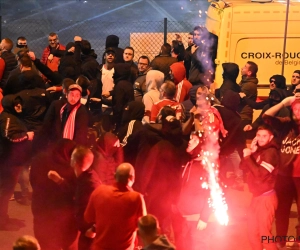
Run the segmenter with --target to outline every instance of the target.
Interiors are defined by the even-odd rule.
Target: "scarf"
[[[63,130],[63,138],[64,138],[68,139],[73,140],[75,127],[75,119],[77,111],[81,105],[81,103],[78,103],[71,111],[68,117]],[[61,108],[60,113],[61,121],[62,119],[63,113],[67,104],[67,103]]]

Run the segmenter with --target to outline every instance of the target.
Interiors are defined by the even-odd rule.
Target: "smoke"
[[[206,181],[202,183],[202,187],[210,190],[210,195],[209,204],[213,209],[216,218],[218,222],[222,225],[227,225],[229,220],[228,214],[227,213],[228,209],[220,183],[219,174],[219,131],[225,136],[226,132],[224,129],[221,117],[218,112],[215,108],[210,106],[210,101],[207,95],[203,94],[197,97],[197,107],[198,115],[195,116],[195,129],[200,132],[201,142],[200,140],[201,145],[200,152],[196,152],[201,158],[203,167],[206,171],[208,175],[207,183]]]
[[[194,39],[194,42],[198,47],[197,51],[196,49],[196,54],[198,62],[200,66],[199,68],[200,70],[200,79],[203,84],[208,87],[213,83],[215,75],[215,64],[217,45],[217,36],[216,36],[208,31],[205,27],[199,26],[198,32],[199,30],[200,34],[200,39]]]

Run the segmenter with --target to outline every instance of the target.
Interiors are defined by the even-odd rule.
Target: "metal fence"
[[[159,52],[161,45],[166,41],[170,43],[175,39],[175,32],[182,35],[184,45],[186,46],[188,33],[193,30],[194,26],[203,24],[188,22],[175,22],[165,19],[161,21],[124,22],[98,22],[94,19],[77,22],[57,20],[39,19],[23,19],[20,21],[16,20],[9,23],[2,23],[1,33],[2,38],[8,37],[14,41],[20,36],[25,36],[27,40],[29,48],[36,53],[37,57],[40,57],[44,48],[48,45],[48,34],[55,31],[59,36],[60,43],[66,45],[68,42],[73,41],[74,36],[79,35],[84,39],[89,40],[93,48],[98,55],[98,59],[99,63],[105,48],[105,41],[107,36],[113,34],[119,36],[120,40],[119,47],[123,48],[127,46],[132,46],[135,50],[135,56],[134,60],[137,60],[140,55],[146,55],[153,59]]]

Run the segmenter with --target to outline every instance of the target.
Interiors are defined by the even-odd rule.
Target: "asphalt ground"
[[[209,238],[210,250],[251,250],[247,236],[247,211],[252,197],[247,188],[246,184],[244,191],[238,191],[230,188],[226,189],[226,199],[228,206],[229,222],[227,226],[222,226],[215,220],[213,216],[210,218],[207,229],[211,232]],[[24,206],[15,201],[10,201],[9,206],[9,213],[11,226],[9,231],[0,231],[0,250],[11,250],[13,242],[19,237],[23,235],[33,235],[33,219],[30,206]],[[297,215],[295,203],[294,203],[291,210],[288,236],[295,235],[295,227],[297,223]],[[17,185],[16,192],[16,196],[18,196],[19,187]],[[192,218],[188,218],[191,220],[197,220],[197,215]],[[275,235],[275,228],[273,225],[273,231]]]

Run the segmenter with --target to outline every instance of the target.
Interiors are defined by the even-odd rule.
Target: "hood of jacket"
[[[115,35],[110,35],[106,37],[106,48],[111,47],[118,47],[119,43],[119,37]]]
[[[288,93],[286,89],[276,88],[272,90],[271,90],[269,94],[269,103],[270,107],[271,107],[279,103],[285,98],[288,96]]]
[[[172,69],[173,78],[174,79],[172,79],[175,84],[176,85],[182,81],[182,80],[186,78],[186,71],[183,63],[181,62],[175,62],[177,63],[173,63],[170,67],[171,71]]]
[[[286,89],[287,88],[286,83],[286,78],[284,76],[280,75],[272,75],[274,76],[270,77],[270,82],[272,79],[275,80],[274,83],[276,86],[276,88],[282,89]]]
[[[123,112],[122,117],[122,124],[127,123],[133,120],[137,120],[142,121],[143,118],[145,113],[145,104],[139,101],[130,101],[127,106]]]
[[[229,79],[235,82],[236,82],[236,80],[239,74],[239,68],[237,64],[233,63],[224,63],[222,64],[223,70],[223,78],[225,79]]]
[[[156,89],[159,90],[159,89],[163,83],[164,79],[164,73],[160,72],[162,71],[154,70],[149,70],[146,76],[146,86],[147,92],[152,89]]]
[[[19,96],[11,95],[7,95],[3,97],[2,101],[2,105],[5,112],[15,115],[17,115],[17,113],[14,108],[15,105],[20,104],[22,105],[23,101],[21,97]]]
[[[237,111],[240,103],[240,98],[239,93],[235,92],[231,90],[227,90],[224,94],[220,104],[227,108],[234,111]]]
[[[121,80],[129,80],[131,72],[131,65],[126,63],[119,63],[114,65],[114,72],[113,77],[115,85],[116,84]]]
[[[66,46],[66,53],[70,53],[74,54],[73,52],[69,52],[67,51],[73,47],[75,48],[75,43],[73,42],[69,42]]]
[[[176,249],[174,245],[171,243],[169,241],[165,235],[160,235],[156,240],[149,245],[142,249],[147,250],[174,250]]]

